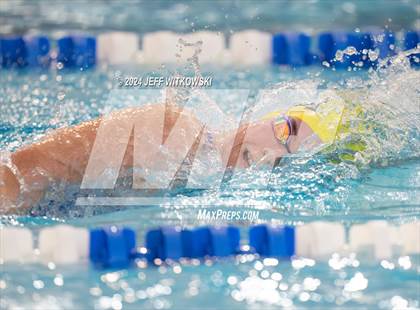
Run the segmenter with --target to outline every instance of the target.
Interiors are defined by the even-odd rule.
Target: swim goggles
[[[291,153],[288,143],[289,139],[292,134],[292,121],[289,117],[285,116],[280,117],[276,118],[272,121],[272,127],[274,135],[277,141],[285,147],[288,153]]]

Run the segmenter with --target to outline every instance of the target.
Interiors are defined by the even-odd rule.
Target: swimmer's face
[[[288,149],[275,137],[272,124],[272,120],[265,120],[259,121],[243,126],[236,132],[228,134],[227,139],[230,143],[226,143],[226,145],[233,145],[232,149],[223,149],[223,158],[228,161],[228,166],[232,167],[247,168],[253,166],[264,166],[273,167],[283,156],[296,152],[303,141],[308,137],[314,134],[310,127],[300,120],[291,118],[293,131],[288,140]]]

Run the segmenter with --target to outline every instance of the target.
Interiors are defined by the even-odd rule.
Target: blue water
[[[36,235],[43,227],[60,223],[89,227],[112,224],[127,225],[137,230],[141,241],[146,230],[159,225],[197,226],[208,223],[197,221],[197,213],[202,207],[229,210],[258,210],[260,221],[294,224],[319,220],[338,221],[348,227],[353,223],[381,219],[396,224],[418,220],[420,216],[420,149],[419,72],[404,66],[384,71],[377,74],[363,70],[356,72],[336,71],[320,66],[292,69],[268,66],[247,68],[220,67],[201,67],[201,74],[213,76],[213,88],[277,89],[287,87],[296,90],[308,88],[331,89],[347,92],[353,89],[377,99],[360,101],[374,120],[382,125],[383,130],[367,140],[378,145],[367,163],[344,162],[337,164],[322,156],[314,156],[305,160],[291,159],[280,166],[269,186],[263,184],[268,171],[245,171],[236,176],[222,189],[180,193],[169,206],[115,208],[75,206],[74,193],[70,186],[62,192],[52,190],[53,203],[34,208],[30,216],[1,216],[0,225],[28,227]],[[0,265],[0,309],[211,309],[277,309],[281,306],[285,308],[420,309],[420,256],[397,257],[381,262],[369,258],[351,256],[333,257],[328,261],[281,261],[275,266],[255,257],[238,257],[215,262],[148,268],[139,267],[123,270],[96,270],[89,266]],[[238,29],[255,28],[268,31],[289,30],[304,30],[317,31],[340,28],[351,29],[372,25],[389,27],[396,30],[414,28],[418,22],[418,5],[416,1],[361,1],[337,3],[332,1],[268,1],[258,5],[251,1],[200,2],[194,5],[184,1],[124,2],[95,1],[90,3],[62,1],[55,5],[48,1],[10,1],[0,4],[1,32],[20,32],[35,28],[49,34],[57,30],[87,30],[94,33],[110,29],[132,30],[140,33],[164,29],[185,32],[206,29],[230,34]],[[139,97],[124,96],[124,100],[107,102],[109,92],[118,88],[115,76],[148,75],[192,74],[190,68],[183,69],[130,66],[103,68],[86,72],[70,71],[0,71],[0,151],[12,151],[41,137],[53,129],[80,123],[114,110],[143,104],[155,98],[145,90]],[[239,117],[243,108],[234,98],[221,98],[219,102],[224,112]],[[249,222],[229,222],[241,227],[244,239]],[[348,284],[356,285],[359,289],[352,292]]]

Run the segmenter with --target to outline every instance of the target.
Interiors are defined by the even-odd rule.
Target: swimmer
[[[134,140],[147,136],[147,139],[142,139],[141,157],[136,158],[136,165],[144,169],[153,169],[153,165],[160,165],[159,160],[164,160],[164,155],[158,158],[152,144],[163,144],[170,134],[173,142],[169,144],[171,154],[185,154],[185,149],[191,147],[190,141],[195,141],[198,131],[204,139],[212,140],[210,144],[227,168],[247,168],[261,163],[274,167],[282,157],[297,152],[303,143],[310,137],[312,147],[330,142],[335,138],[337,128],[330,129],[325,126],[338,119],[339,115],[327,115],[322,120],[317,112],[302,106],[293,107],[284,113],[276,112],[270,114],[258,121],[243,125],[237,130],[215,134],[208,132],[204,125],[189,110],[180,108],[173,104],[153,104],[138,108],[130,108],[112,113],[106,120],[109,132],[105,133],[108,138],[101,142],[95,141],[101,124],[105,119],[101,118],[82,123],[76,126],[56,130],[39,141],[21,148],[11,154],[9,164],[0,164],[0,207],[1,212],[14,212],[27,209],[36,204],[42,199],[47,189],[55,182],[63,182],[81,185],[94,145],[106,153],[115,146],[116,139],[111,136],[127,124],[135,124],[135,131],[142,134],[133,134],[124,148],[124,156],[121,168],[126,170],[133,166]],[[159,125],[164,114],[163,131]],[[178,130],[172,133],[171,128],[176,124]]]

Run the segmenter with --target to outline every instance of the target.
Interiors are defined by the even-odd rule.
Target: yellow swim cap
[[[320,113],[302,106],[297,106],[288,110],[286,113],[287,116],[296,118],[306,123],[319,138],[325,143],[329,143],[333,142],[336,136],[337,130],[341,121],[342,111],[338,112],[334,110],[329,111],[325,114]]]
[[[303,106],[295,106],[286,111],[284,115],[298,119],[302,121],[308,125],[312,130],[320,139],[324,143],[329,143],[333,142],[336,136],[338,128],[340,124],[343,111],[343,108],[339,106],[329,109],[325,109],[325,106],[320,109],[322,111],[315,111],[307,107]],[[263,117],[263,119],[268,119],[276,117],[283,113],[277,111],[276,112],[272,112]]]

